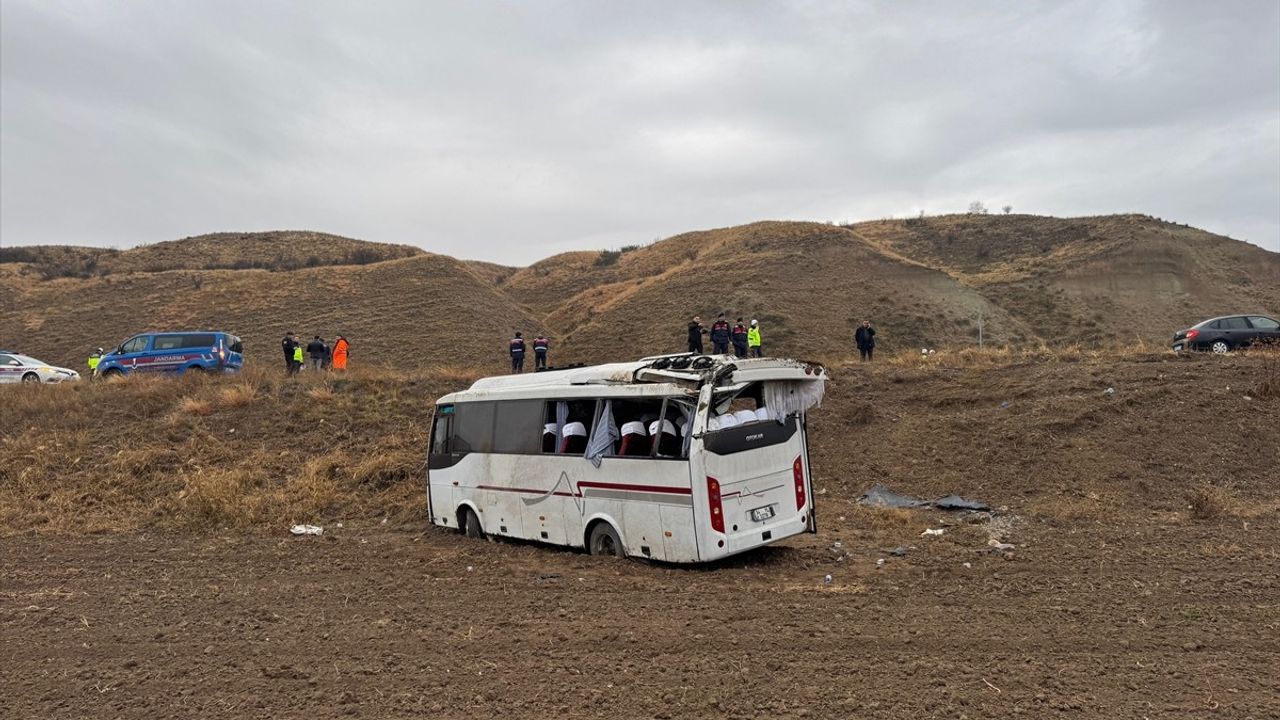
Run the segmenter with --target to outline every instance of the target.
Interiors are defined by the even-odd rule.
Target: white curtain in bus
[[[603,456],[612,455],[614,442],[622,437],[612,413],[611,400],[604,400],[601,415],[594,428],[586,450],[586,456],[597,469],[601,466]]]
[[[780,421],[790,414],[801,414],[813,407],[820,405],[824,393],[825,381],[821,379],[807,381],[765,381],[764,386],[764,400],[772,415]]]
[[[678,407],[682,415],[682,456],[688,458],[693,432],[693,407],[679,403]]]

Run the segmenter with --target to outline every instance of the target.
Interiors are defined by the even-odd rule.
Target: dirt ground
[[[1155,523],[1140,532],[1088,527],[1063,534],[1023,527],[1011,559],[982,547],[966,524],[943,536],[914,538],[905,558],[886,554],[851,518],[871,511],[834,504],[824,514],[825,531],[712,568],[686,569],[598,559],[529,545],[468,540],[436,529],[416,533],[372,527],[332,529],[323,537],[118,535],[0,540],[0,641],[6,649],[0,688],[10,717],[565,717],[737,718],[1179,717],[1272,718],[1280,716],[1280,614],[1274,525]],[[911,513],[906,524],[878,535],[915,535],[915,520],[945,528],[964,519]],[[1222,544],[1230,547],[1212,560],[1195,548]],[[832,543],[849,548],[842,561]]]
[[[1016,358],[842,368],[812,427],[819,532],[698,570],[603,559],[529,544],[469,540],[417,521],[408,503],[383,524],[374,509],[387,492],[357,471],[338,485],[362,496],[304,511],[327,530],[322,537],[291,537],[274,525],[200,526],[200,513],[162,523],[136,507],[195,513],[156,494],[192,492],[164,475],[98,492],[92,474],[59,471],[32,429],[6,435],[12,501],[38,506],[28,487],[62,484],[87,510],[60,504],[58,523],[11,525],[0,539],[0,716],[18,718],[399,717],[668,718],[1280,718],[1280,514],[1275,481],[1280,475],[1280,401],[1256,395],[1267,370],[1259,359],[1142,357],[1027,363]],[[235,422],[238,456],[283,446],[270,432],[277,405],[301,400],[268,385],[251,401],[192,420],[190,434]],[[995,514],[871,509],[855,503],[860,491],[876,480],[924,498],[955,492],[997,505]],[[55,425],[75,405],[68,395],[45,413],[57,439],[89,454],[79,466],[108,467],[117,448],[93,442],[93,431]],[[345,393],[395,396],[378,412],[416,414],[420,393],[358,384],[335,389],[323,407],[346,409]],[[220,388],[194,385],[172,399],[147,386],[123,388],[163,410]],[[69,531],[80,519],[119,523],[118,531]],[[45,422],[39,406],[15,407],[23,422]],[[157,420],[123,419],[139,437]],[[323,444],[299,430],[293,442],[304,448]]]

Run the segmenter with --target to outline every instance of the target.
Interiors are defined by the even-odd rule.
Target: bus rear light
[[[712,529],[721,533],[725,533],[725,526],[722,507],[719,482],[714,477],[706,476],[708,500]]]
[[[799,510],[803,509],[807,500],[802,459],[799,455],[793,462],[793,474],[795,489],[796,508]]]

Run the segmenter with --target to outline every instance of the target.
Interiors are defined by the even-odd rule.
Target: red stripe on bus
[[[683,495],[692,495],[692,490],[688,488],[630,484],[610,483],[582,481],[578,483],[578,488],[589,488],[638,492],[659,493]],[[533,494],[547,494],[547,490],[524,488],[514,488],[486,485],[477,485],[476,489]],[[566,492],[558,491],[552,494],[559,496],[582,496]]]
[[[628,484],[610,483],[590,482],[584,481],[578,483],[578,488],[594,488],[620,490],[634,492],[641,492],[662,493],[684,495],[692,495],[691,488],[684,488],[661,486]]]

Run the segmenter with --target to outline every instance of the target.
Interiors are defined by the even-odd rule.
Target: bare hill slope
[[[98,275],[175,270],[253,269],[292,270],[310,267],[345,265],[359,265],[424,254],[422,250],[411,246],[362,241],[325,233],[306,231],[269,231],[238,233],[214,233],[146,245],[122,251],[112,249],[69,246],[41,246],[0,249],[0,263],[23,264],[27,272],[34,272],[46,279],[65,277],[87,278]]]
[[[279,340],[287,330],[306,336],[317,332],[328,338],[344,333],[353,343],[353,361],[417,366],[425,364],[476,364],[471,355],[481,353],[497,359],[512,327],[539,328],[537,320],[515,308],[505,296],[472,273],[463,263],[443,255],[421,254],[414,257],[371,264],[281,272],[255,270],[175,271],[42,281],[0,272],[0,285],[9,299],[0,304],[0,346],[16,345],[51,362],[80,364],[93,346],[113,347],[134,332],[172,328],[223,329],[243,336],[249,356],[277,361]]]
[[[195,326],[227,329],[244,335],[254,356],[274,358],[274,343],[284,331],[349,335],[360,361],[414,365],[445,363],[502,367],[505,341],[515,330],[548,332],[554,340],[553,362],[596,361],[684,349],[686,322],[696,313],[709,325],[717,312],[761,320],[767,353],[832,358],[849,353],[853,328],[863,318],[877,324],[881,351],[974,344],[980,320],[987,341],[997,344],[1163,342],[1173,330],[1202,318],[1232,312],[1280,313],[1280,254],[1203,231],[1138,215],[1067,219],[1026,216],[958,215],[838,226],[795,222],[765,222],[682,234],[644,247],[564,253],[523,268],[448,258],[401,246],[373,244],[316,233],[215,234],[119,252],[70,248],[8,248],[0,259],[0,346],[16,346],[57,363],[79,364],[92,346],[109,346],[140,330]],[[48,269],[69,268],[86,277],[60,277]],[[91,274],[75,263],[93,261]]]

